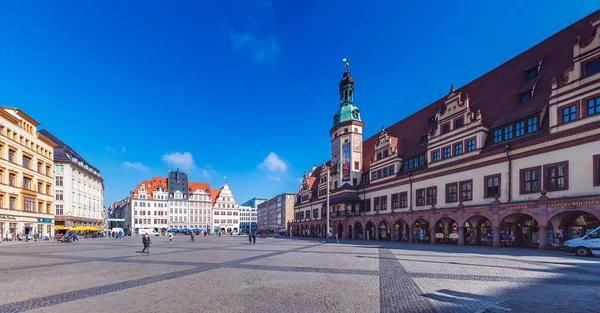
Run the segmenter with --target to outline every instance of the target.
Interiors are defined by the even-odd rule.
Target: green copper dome
[[[360,110],[355,106],[351,104],[345,104],[338,110],[334,116],[334,118],[333,127],[334,127],[341,123],[354,120],[355,121],[362,121],[360,117]]]

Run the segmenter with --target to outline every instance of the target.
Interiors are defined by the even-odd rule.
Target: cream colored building
[[[213,206],[213,224],[212,228],[214,233],[220,232],[226,234],[238,233],[240,228],[240,221],[239,217],[240,210],[231,190],[226,183],[213,198],[214,203]]]
[[[54,236],[53,224],[54,220],[53,203],[53,149],[55,144],[47,138],[38,133],[36,129],[39,125],[33,118],[16,108],[0,107],[0,232],[4,241],[7,237],[15,239],[17,234],[26,233]]]

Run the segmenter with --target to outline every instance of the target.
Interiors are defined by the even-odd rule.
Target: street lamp
[[[108,198],[108,193],[109,189],[105,189],[104,192],[105,190],[104,197],[105,195],[104,204],[105,215],[104,228],[104,232],[107,239],[109,239],[108,232],[108,207],[109,209],[107,200]]]

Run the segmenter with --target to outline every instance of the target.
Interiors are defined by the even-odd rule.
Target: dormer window
[[[520,95],[520,102],[523,104],[528,103],[531,99],[531,91],[529,91]]]
[[[530,69],[525,73],[526,77],[527,82],[528,81],[537,77],[538,75],[538,68],[536,67],[531,69]]]
[[[389,151],[388,150],[384,150],[383,155],[384,159],[385,158],[389,156]]]
[[[428,140],[428,138],[425,134],[425,136],[422,136],[421,139],[421,145],[427,144]]]
[[[436,120],[436,117],[434,116],[430,117],[429,116],[428,124],[431,125],[435,124]]]
[[[586,76],[593,75],[599,72],[600,72],[600,58],[598,59],[596,59],[585,64],[585,74]]]

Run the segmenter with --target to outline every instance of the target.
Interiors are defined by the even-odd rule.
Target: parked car
[[[585,256],[600,255],[600,226],[583,236],[583,237],[572,239],[565,242],[565,251],[569,252],[573,252],[579,256]]]
[[[160,236],[160,233],[157,232],[153,229],[139,229],[138,233],[142,236],[146,234],[146,233],[150,236]]]

